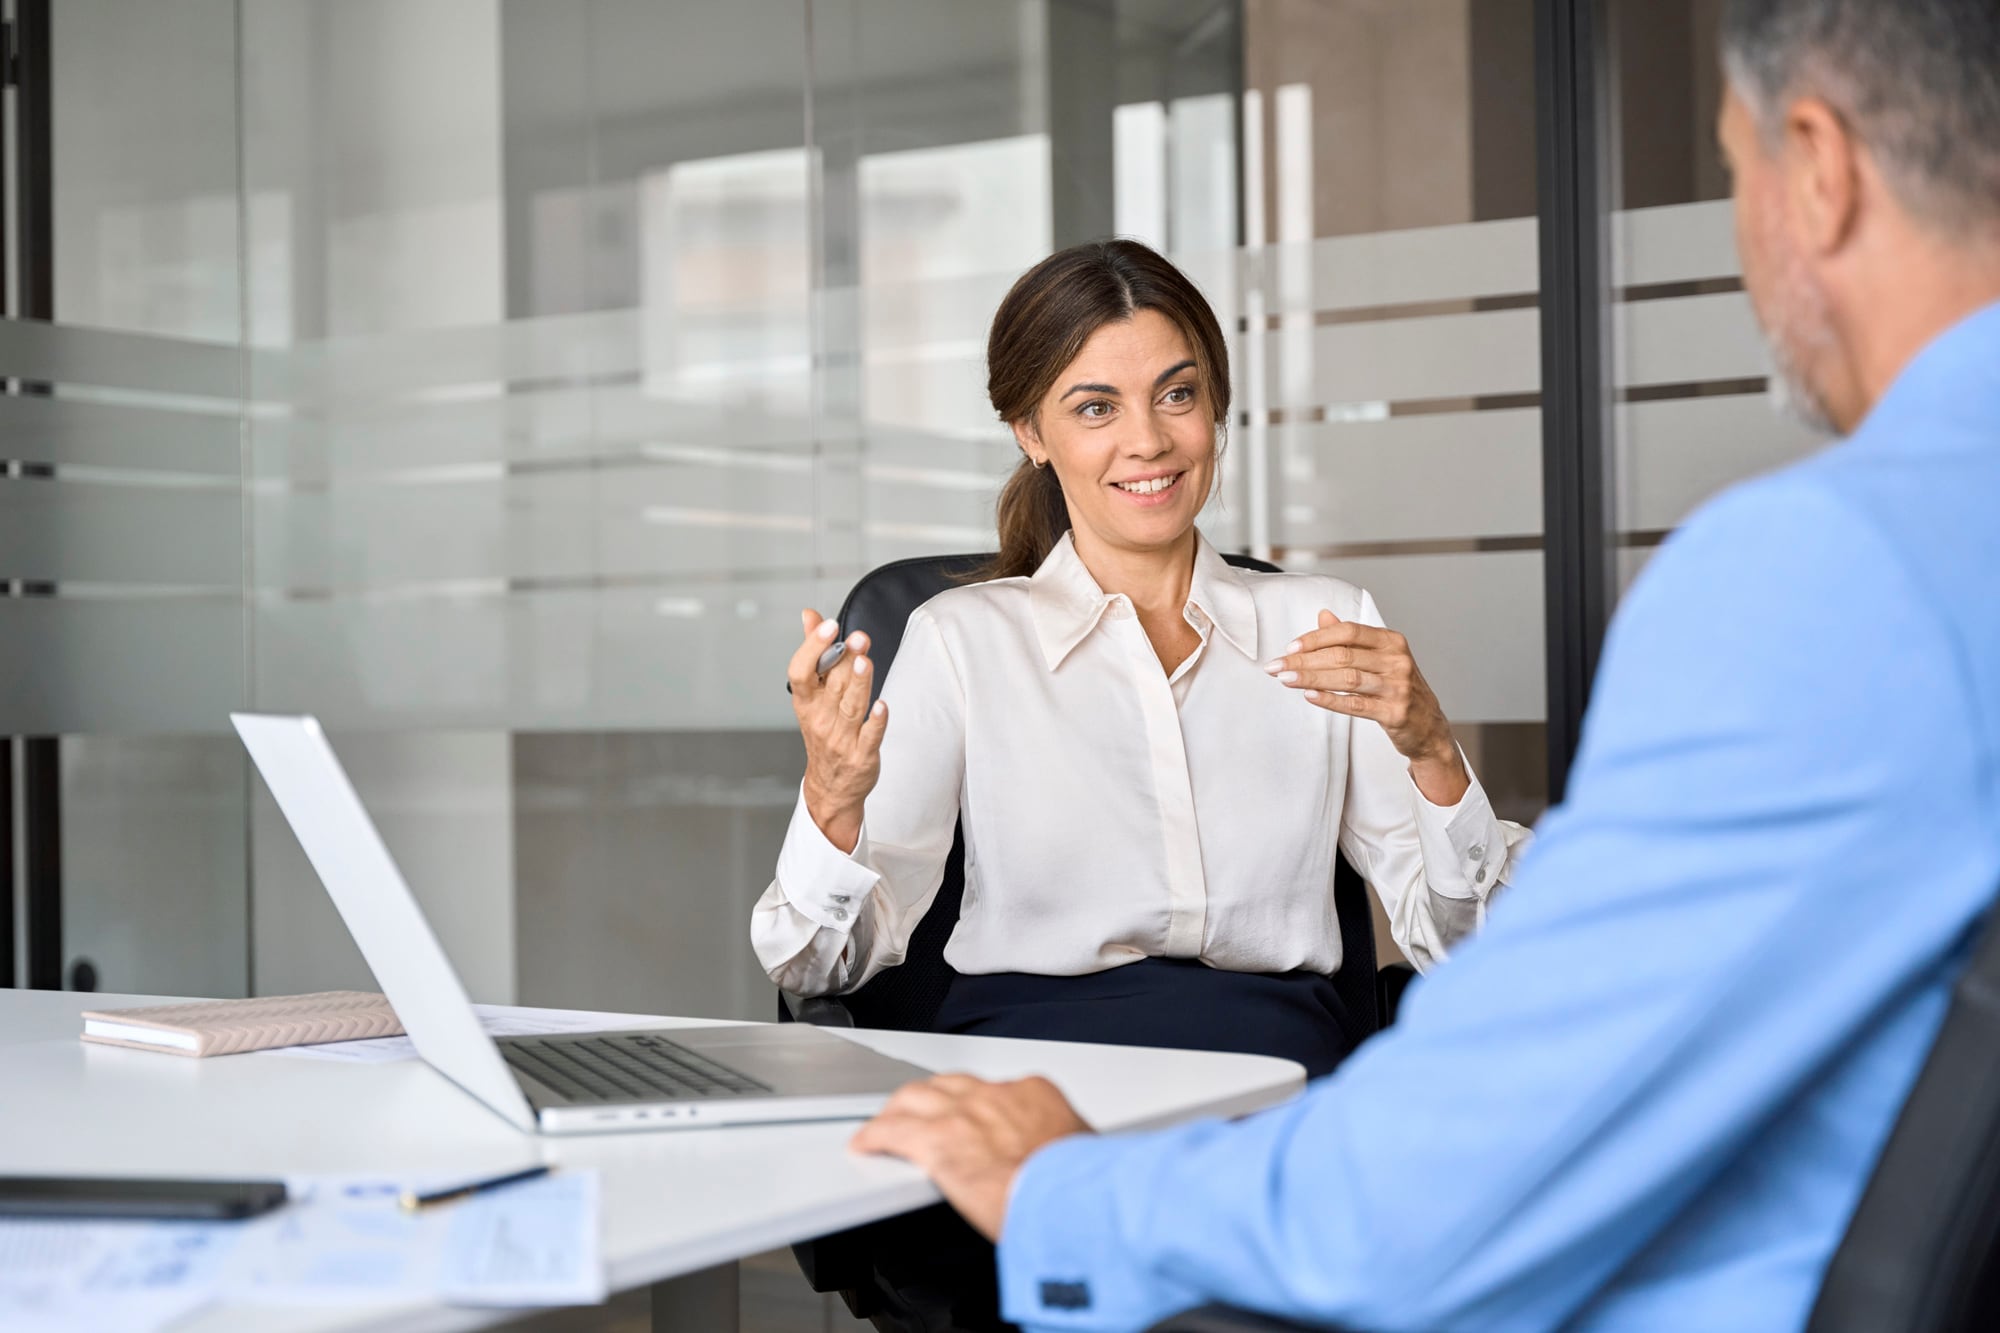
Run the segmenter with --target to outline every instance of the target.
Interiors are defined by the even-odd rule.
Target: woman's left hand
[[[1427,798],[1439,806],[1456,804],[1470,783],[1447,717],[1415,662],[1405,637],[1395,631],[1340,619],[1325,609],[1319,613],[1318,627],[1287,646],[1286,655],[1266,664],[1265,669],[1287,687],[1301,691],[1308,701],[1329,711],[1379,722],[1396,749],[1411,761],[1413,774]]]

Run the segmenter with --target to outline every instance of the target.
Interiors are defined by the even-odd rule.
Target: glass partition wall
[[[24,88],[9,92],[8,319],[0,324],[0,733],[16,739],[5,863],[27,912],[9,945],[45,984],[216,996],[370,984],[364,967],[226,725],[233,708],[319,714],[476,999],[766,1018],[773,998],[747,946],[747,910],[768,880],[804,762],[781,681],[802,604],[832,610],[861,571],[899,556],[991,548],[993,496],[1017,455],[984,400],[985,324],[1012,279],[1053,247],[1118,233],[1162,247],[1203,285],[1229,333],[1238,407],[1207,532],[1218,544],[1364,584],[1412,643],[1503,815],[1531,820],[1548,799],[1542,280],[1536,34],[1552,0],[180,0],[3,0],[28,43]],[[1798,447],[1764,415],[1717,183],[1693,143],[1711,97],[1706,0],[1690,6],[1611,5],[1634,51],[1684,51],[1627,88],[1616,250],[1615,550],[1626,573],[1694,500],[1756,459]]]
[[[1610,0],[1608,50],[1617,88],[1609,110],[1618,156],[1612,182],[1616,190],[1612,470],[1616,483],[1610,508],[1619,587],[1628,587],[1659,543],[1697,505],[1733,481],[1792,462],[1823,442],[1771,409],[1769,358],[1742,287],[1726,171],[1714,130],[1723,87],[1715,54],[1722,0],[1663,5],[1637,0]]]
[[[368,984],[366,971],[226,725],[233,708],[317,713],[476,998],[765,1017],[773,1000],[747,946],[747,910],[768,878],[803,763],[781,679],[804,604],[831,610],[860,571],[899,555],[991,547],[993,496],[1014,452],[983,398],[983,327],[1007,283],[1056,244],[1111,232],[1138,189],[1153,240],[1196,247],[1224,282],[1234,281],[1241,18],[1234,5],[888,0],[215,0],[137,7],[111,0],[17,1],[45,16],[50,133],[12,126],[50,168],[55,302],[0,329],[0,372],[16,377],[0,564],[8,585],[0,730],[60,755],[61,783],[38,800],[62,841],[26,878],[60,872],[60,930],[36,936],[74,985],[220,995]],[[1139,183],[1113,188],[1114,137],[1126,102],[1156,106],[1164,122],[1122,160]]]
[[[245,761],[226,732],[228,711],[247,702],[251,604],[244,594],[245,275],[240,248],[236,10],[227,0],[156,6],[14,0],[7,8],[20,76],[7,93],[7,319],[0,327],[0,457],[7,460],[0,502],[0,735],[14,736],[21,873],[23,979],[31,985],[235,995],[249,988]]]

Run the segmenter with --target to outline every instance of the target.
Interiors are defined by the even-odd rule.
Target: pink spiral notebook
[[[283,1047],[398,1035],[404,1031],[388,1001],[379,993],[340,991],[299,995],[199,1002],[84,1013],[84,1041],[202,1057]]]

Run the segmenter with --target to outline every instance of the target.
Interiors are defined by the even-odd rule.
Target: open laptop
[[[743,1025],[632,1030],[495,1039],[484,1031],[465,991],[314,717],[234,714],[231,720],[422,1059],[521,1130],[558,1134],[869,1117],[896,1087],[931,1073],[805,1024]]]

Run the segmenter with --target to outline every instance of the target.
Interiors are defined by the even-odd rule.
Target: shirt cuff
[[[1446,897],[1484,901],[1498,885],[1508,852],[1507,841],[1481,784],[1467,764],[1468,788],[1455,805],[1441,807],[1427,799],[1413,779],[1409,779],[1426,882],[1431,891]]]
[[[865,825],[853,853],[846,853],[832,845],[811,817],[802,790],[778,858],[777,879],[787,902],[798,912],[821,927],[845,934],[851,931],[880,875],[867,865],[868,843]]]
[[[1140,1329],[1198,1302],[1195,1293],[1133,1262],[1119,1250],[1118,1190],[1107,1185],[1144,1138],[1079,1136],[1054,1142],[1033,1154],[1017,1173],[996,1255],[1003,1318],[1031,1330]]]

